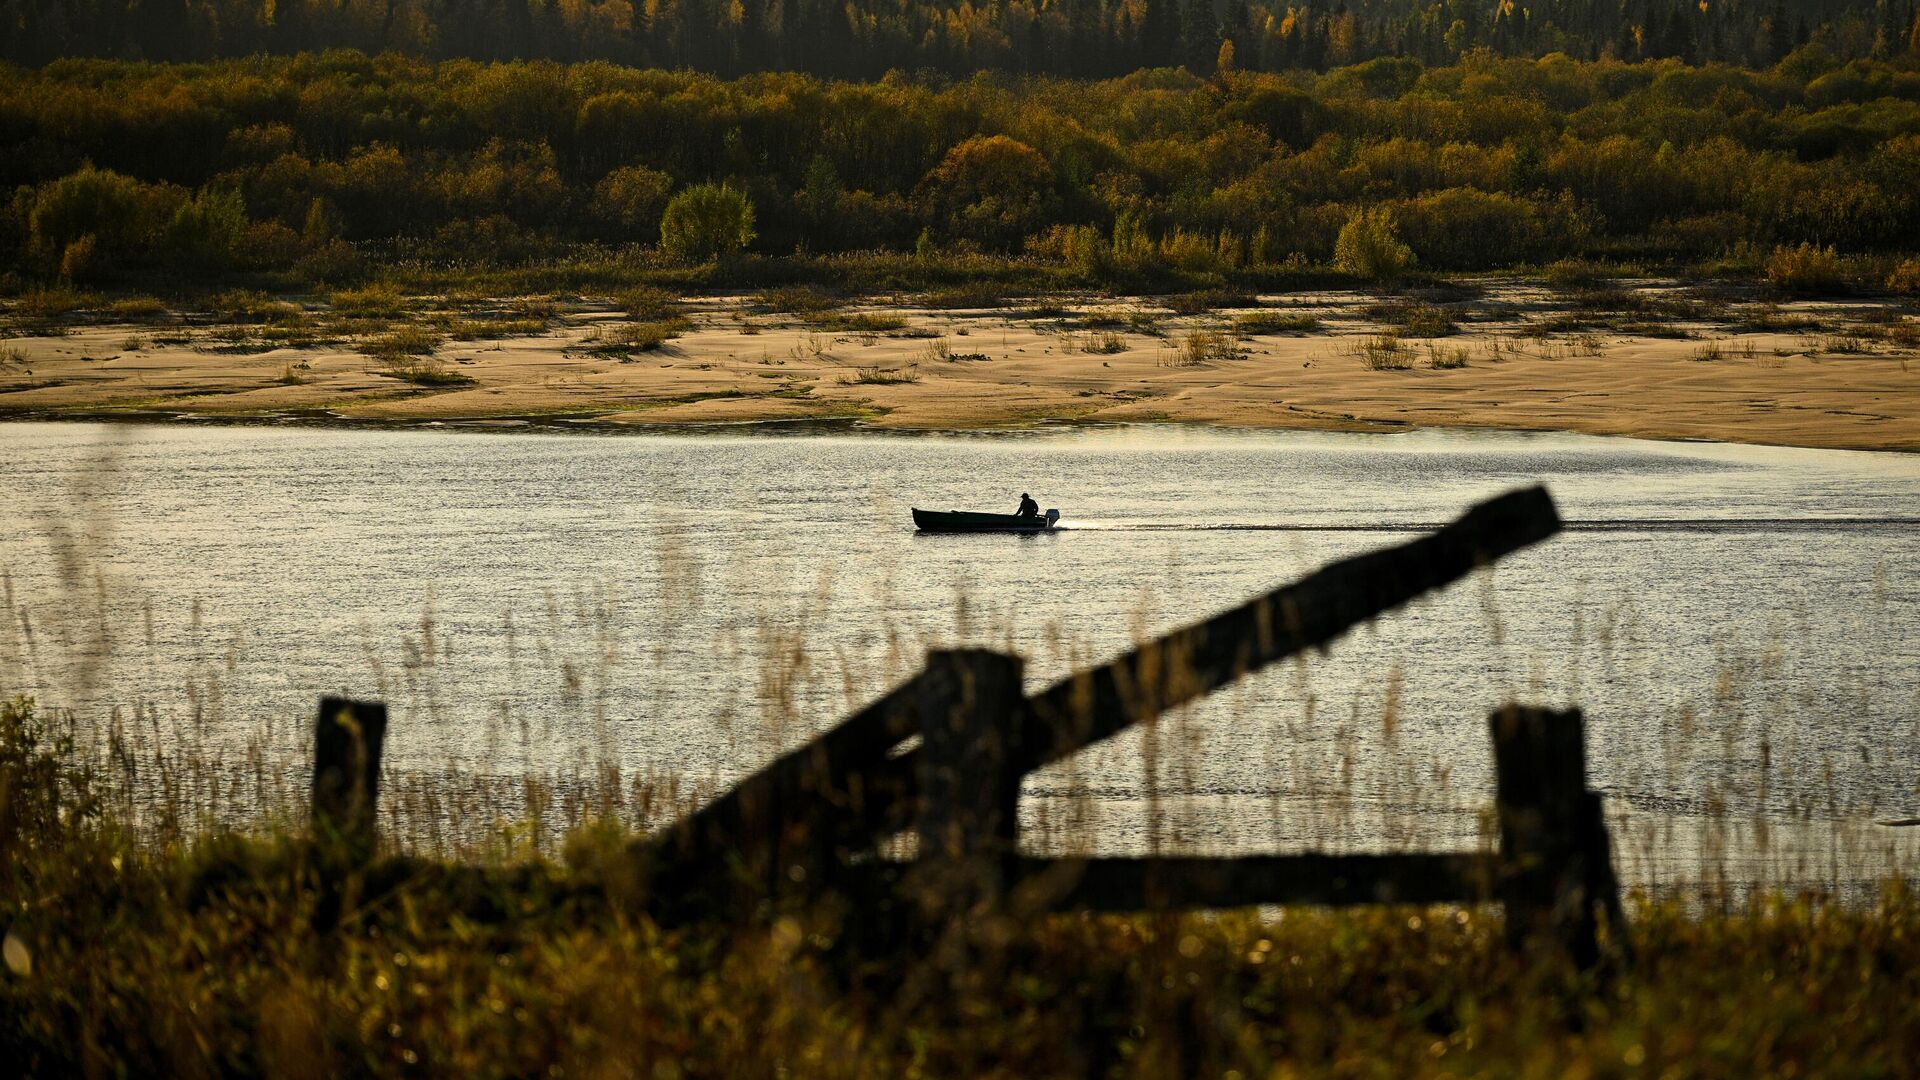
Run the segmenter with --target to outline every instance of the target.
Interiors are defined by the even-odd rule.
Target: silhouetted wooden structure
[[[1585,968],[1601,959],[1599,924],[1621,916],[1600,797],[1586,788],[1581,714],[1505,705],[1491,715],[1500,847],[1493,853],[1313,854],[1245,858],[1037,859],[1019,852],[1018,799],[1026,774],[1300,651],[1323,646],[1355,626],[1558,532],[1560,521],[1547,491],[1536,486],[1484,502],[1444,528],[1404,544],[1338,561],[1295,583],[1026,696],[1020,658],[981,650],[935,651],[920,674],[817,738],[778,759],[660,835],[636,839],[630,848],[650,909],[661,920],[761,920],[788,906],[836,900],[853,906],[868,925],[892,929],[1074,909],[1120,911],[1296,904],[1501,902],[1514,944],[1548,944]],[[341,702],[321,705],[315,822],[359,836],[346,849],[370,851],[372,802],[384,716],[356,724],[363,739],[345,744],[327,732],[342,721]],[[903,831],[914,835],[916,856],[907,863],[884,858],[885,841]],[[364,797],[335,790],[335,775],[365,786]]]

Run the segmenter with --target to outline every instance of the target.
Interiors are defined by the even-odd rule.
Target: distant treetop
[[[758,71],[802,71],[839,78],[876,78],[894,68],[963,74],[983,70],[1102,78],[1150,67],[1180,66],[1208,76],[1224,65],[1241,71],[1320,70],[1388,56],[1446,65],[1477,49],[1530,58],[1559,51],[1577,59],[1657,59],[1772,66],[1799,45],[1818,40],[1842,60],[1920,54],[1916,0],[1527,0],[1347,0],[1299,4],[1245,0],[685,0],[159,0],[0,0],[0,58],[31,65],[71,56],[180,61],[346,48],[433,58],[592,60],[735,75]]]

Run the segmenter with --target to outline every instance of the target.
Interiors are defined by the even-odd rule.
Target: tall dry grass
[[[855,913],[801,913],[753,928],[666,930],[630,908],[578,899],[604,891],[626,834],[658,828],[712,797],[728,779],[620,764],[611,701],[633,666],[672,663],[664,643],[683,613],[710,602],[701,549],[671,520],[651,540],[667,594],[660,637],[635,645],[619,632],[618,594],[590,587],[505,616],[516,676],[559,688],[554,698],[592,731],[591,750],[562,765],[530,766],[524,751],[552,735],[539,718],[504,706],[471,734],[500,769],[389,767],[382,778],[380,832],[390,854],[477,865],[480,876],[404,890],[331,932],[317,931],[300,838],[307,796],[306,716],[281,717],[230,738],[248,710],[230,696],[236,653],[213,637],[179,701],[145,702],[102,716],[12,702],[0,707],[0,891],[7,904],[0,1052],[38,1074],[141,1068],[292,1075],[373,1072],[895,1075],[900,1073],[1139,1076],[1364,1071],[1388,1074],[1898,1072],[1920,1052],[1920,908],[1894,872],[1907,861],[1869,821],[1835,819],[1800,775],[1819,748],[1795,745],[1785,711],[1747,715],[1736,689],[1790,655],[1728,655],[1718,694],[1626,757],[1628,774],[1722,770],[1684,815],[1613,803],[1616,856],[1640,889],[1630,928],[1640,965],[1604,988],[1534,969],[1501,946],[1497,913],[1470,907],[1043,918],[971,965],[854,976],[838,944]],[[1455,763],[1399,752],[1411,723],[1397,667],[1352,702],[1326,695],[1304,658],[1255,686],[1228,691],[1208,719],[1180,709],[1103,749],[1036,774],[1023,807],[1024,847],[1036,854],[1211,851],[1262,841],[1272,850],[1405,850],[1490,843],[1484,790],[1454,782]],[[89,691],[163,619],[97,557],[115,452],[106,450],[66,519],[40,522],[60,567],[63,595],[43,604],[6,590],[0,686],[58,669]],[[741,687],[716,689],[713,721],[735,735],[743,761],[763,761],[813,735],[875,679],[819,646],[814,621],[837,587],[824,575],[805,602],[746,618],[722,648],[738,659]],[[368,655],[382,693],[417,724],[469,723],[449,636],[430,605],[391,661]],[[881,683],[904,679],[937,644],[1012,644],[1022,611],[959,587],[949,630],[876,627]],[[1205,791],[1204,758],[1274,684],[1301,707],[1256,745],[1272,783],[1264,793]],[[1576,637],[1608,656],[1652,632],[1630,603],[1575,603]],[[1072,669],[1100,659],[1056,622],[1033,658],[1037,668]],[[1163,620],[1169,600],[1143,591],[1132,623],[1136,640]],[[1494,586],[1481,578],[1482,615],[1496,644],[1505,619]],[[1845,802],[1844,776],[1831,773],[1823,798]],[[1138,782],[1116,785],[1115,756]],[[1618,677],[1658,679],[1628,662]],[[1871,893],[1840,885],[1886,877]]]

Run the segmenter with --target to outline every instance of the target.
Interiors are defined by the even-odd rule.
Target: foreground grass
[[[619,884],[616,829],[583,830],[560,861],[501,862],[476,875],[417,866],[409,884],[351,907],[336,930],[319,931],[306,845],[290,835],[137,844],[101,810],[71,745],[19,707],[0,708],[0,873],[5,969],[0,976],[0,1057],[30,1075],[141,1073],[571,1075],[1343,1075],[1900,1075],[1920,1059],[1920,897],[1894,885],[1869,909],[1778,898],[1733,911],[1638,905],[1630,931],[1637,964],[1609,982],[1564,977],[1523,963],[1501,944],[1499,917],[1482,910],[1389,908],[1168,916],[1049,917],[1021,927],[993,949],[850,969],[834,942],[847,919],[815,911],[751,930],[663,929],[641,914]]]

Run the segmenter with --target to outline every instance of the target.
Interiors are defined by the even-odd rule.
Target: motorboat
[[[1034,533],[1053,530],[1060,516],[1057,509],[1048,509],[1041,515],[1029,515],[952,511],[930,511],[915,508],[911,510],[915,527],[921,532],[942,533],[1002,532]]]

